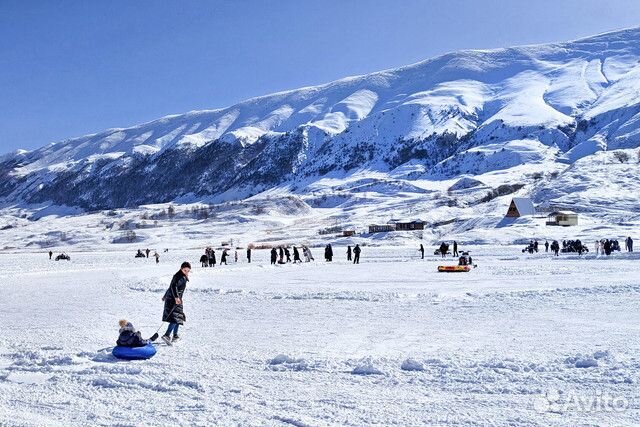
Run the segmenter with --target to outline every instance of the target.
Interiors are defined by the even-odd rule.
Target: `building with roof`
[[[578,213],[571,211],[555,211],[548,214],[546,225],[557,226],[569,226],[578,225]]]
[[[513,198],[510,204],[507,212],[506,217],[535,216],[535,208],[533,203],[530,198]]]

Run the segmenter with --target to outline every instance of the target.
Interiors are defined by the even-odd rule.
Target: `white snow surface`
[[[602,425],[632,426],[640,423],[639,353],[640,271],[638,253],[598,257],[594,255],[553,257],[544,253],[524,255],[517,246],[462,246],[471,250],[478,268],[461,275],[436,273],[436,265],[455,262],[428,255],[425,260],[418,259],[417,246],[363,247],[361,265],[344,261],[344,246],[335,246],[336,258],[332,264],[321,261],[320,248],[312,248],[317,262],[296,265],[268,266],[268,250],[254,250],[254,261],[202,269],[197,263],[201,250],[174,249],[162,254],[159,266],[151,259],[134,259],[132,251],[71,252],[71,262],[51,262],[44,253],[0,254],[3,332],[0,336],[0,425],[19,426],[150,425],[270,425],[274,426],[447,425],[551,426]],[[185,259],[194,265],[184,299],[187,322],[180,330],[184,341],[173,347],[158,345],[158,355],[147,361],[118,361],[111,356],[120,318],[126,318],[148,337],[160,326],[163,294],[173,273]],[[615,409],[586,410],[580,403],[604,397],[616,401]]]

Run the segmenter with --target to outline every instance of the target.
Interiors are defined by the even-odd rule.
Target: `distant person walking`
[[[276,248],[272,248],[271,251],[271,265],[275,265],[277,262],[277,252]]]
[[[164,303],[163,317],[161,321],[169,323],[168,329],[162,337],[163,341],[169,345],[171,345],[175,342],[180,339],[178,332],[179,326],[184,324],[186,320],[182,300],[186,287],[191,269],[191,265],[187,262],[183,262],[178,272],[174,274],[170,284],[162,299]]]
[[[315,261],[314,260],[314,259],[309,248],[310,247],[304,246],[303,249],[303,253],[305,257],[305,262]]]
[[[282,246],[280,246],[279,249],[279,263],[282,264],[284,263],[284,250]]]
[[[150,250],[147,248],[145,252],[146,252],[146,258],[149,258]]]
[[[53,253],[52,251],[49,251],[49,258],[51,261]]]
[[[549,248],[549,242],[545,240],[545,252],[548,252]]]
[[[227,260],[228,254],[227,249],[224,249],[222,253],[221,258],[220,265],[224,264],[227,265]]]
[[[347,248],[347,253],[346,251],[347,256],[347,260],[350,261],[352,260],[352,249],[350,245]]]
[[[299,262],[302,263],[302,262],[298,248],[295,246],[293,246],[293,257],[294,255],[293,263]]]
[[[420,244],[420,246],[419,250],[421,254],[421,259],[424,259],[424,248],[423,244]]]
[[[453,245],[453,257],[457,257],[459,256],[458,251],[458,246],[457,241],[454,240]]]
[[[251,248],[247,248],[246,255],[247,253],[247,259],[248,263],[251,263],[251,254],[252,250]]]
[[[354,257],[353,262],[355,264],[359,264],[360,257],[361,251],[361,249],[357,243],[353,250]]]
[[[629,235],[625,241],[625,247],[628,252],[633,252],[633,240]]]

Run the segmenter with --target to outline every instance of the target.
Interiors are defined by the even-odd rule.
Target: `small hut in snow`
[[[546,225],[559,226],[567,226],[578,225],[578,214],[572,211],[554,211],[549,214],[547,220]]]
[[[529,198],[513,198],[510,204],[507,212],[506,217],[535,216],[535,208],[531,199]]]

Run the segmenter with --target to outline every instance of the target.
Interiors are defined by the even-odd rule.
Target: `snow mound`
[[[476,179],[469,177],[464,177],[459,179],[455,184],[449,187],[448,191],[454,191],[473,188],[478,187],[485,187],[486,185],[482,182]]]
[[[590,358],[586,358],[584,359],[578,359],[575,363],[575,367],[578,368],[582,368],[597,367],[598,365],[598,361],[594,359]]]
[[[270,369],[276,371],[306,371],[310,369],[310,366],[305,359],[301,358],[294,358],[284,354],[280,354],[275,357],[267,361],[267,363]]]
[[[364,375],[362,376],[371,375],[385,375],[382,371],[376,367],[371,359],[368,358],[361,361],[351,372],[351,374],[356,375]]]
[[[605,350],[599,350],[590,355],[578,354],[574,356],[565,359],[565,364],[579,368],[587,368],[598,367],[601,362],[605,362],[611,358],[609,351]]]
[[[424,371],[425,369],[424,364],[421,362],[414,359],[408,358],[403,361],[401,365],[401,369],[405,371]]]

